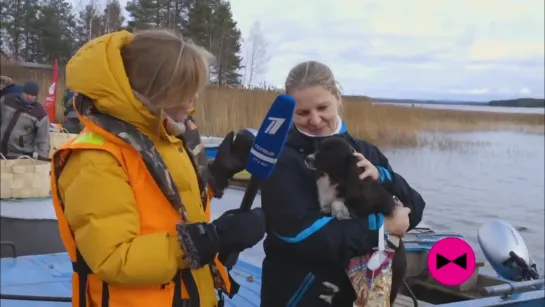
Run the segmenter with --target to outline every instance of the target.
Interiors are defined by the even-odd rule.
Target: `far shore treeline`
[[[488,105],[492,106],[513,107],[539,108],[544,108],[545,106],[545,99],[527,98],[518,98],[520,99],[502,100],[494,100],[489,102]]]

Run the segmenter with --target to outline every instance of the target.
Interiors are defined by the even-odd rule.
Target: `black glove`
[[[212,262],[218,253],[225,255],[232,253],[238,253],[257,244],[265,236],[265,217],[260,207],[247,212],[239,209],[230,210],[211,223],[177,224],[177,231],[182,250],[184,251],[184,257],[189,263],[190,269],[196,269]]]
[[[38,156],[37,159],[38,160],[40,161],[51,162],[51,159],[48,157]]]
[[[236,174],[244,170],[255,136],[249,130],[241,130],[236,133],[232,131],[226,136],[220,145],[216,156],[213,162],[208,165],[210,176],[209,182],[215,197],[220,198],[223,194],[224,189],[228,186],[230,179]]]

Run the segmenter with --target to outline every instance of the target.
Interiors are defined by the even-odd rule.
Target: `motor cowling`
[[[499,219],[495,219],[488,222],[481,226],[478,232],[478,238],[479,244],[486,258],[498,275],[506,280],[517,281],[535,279],[539,278],[535,264],[523,239],[519,232],[513,227],[507,223]]]

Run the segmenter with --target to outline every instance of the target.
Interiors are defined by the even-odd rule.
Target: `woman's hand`
[[[215,197],[220,198],[222,197],[224,189],[227,188],[230,179],[237,173],[245,169],[246,162],[248,158],[255,136],[251,131],[243,129],[237,132],[232,131],[227,135],[219,146],[217,155],[212,163],[208,166],[210,173],[209,183],[212,188]]]
[[[358,167],[364,169],[363,173],[358,176],[362,180],[368,177],[372,178],[373,180],[378,181],[380,180],[380,177],[378,169],[360,153],[354,153],[358,161],[357,164]]]
[[[384,223],[385,229],[388,233],[399,237],[403,237],[407,231],[410,225],[409,216],[411,209],[407,207],[402,206],[396,206],[391,216],[386,217]]]

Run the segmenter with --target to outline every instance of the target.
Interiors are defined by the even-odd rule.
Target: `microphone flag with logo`
[[[272,172],[281,153],[288,135],[291,125],[295,108],[295,101],[291,96],[284,94],[280,94],[275,100],[271,106],[255,138],[246,166],[247,171],[255,178],[261,180],[267,179]]]

